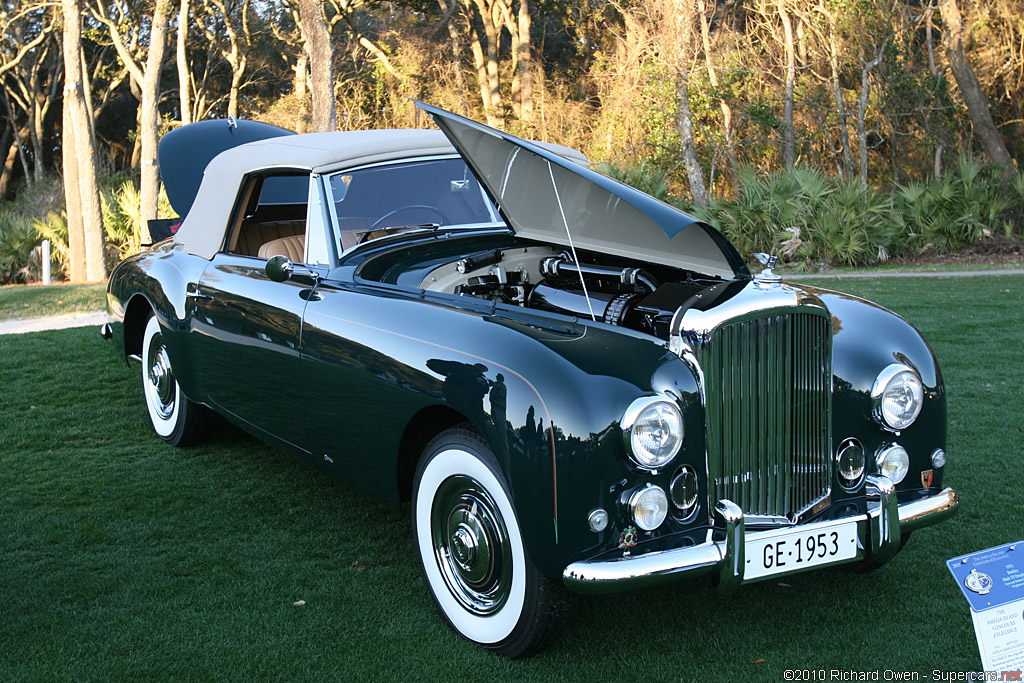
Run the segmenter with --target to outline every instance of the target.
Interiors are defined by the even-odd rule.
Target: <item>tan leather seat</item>
[[[258,257],[268,259],[280,255],[287,257],[290,261],[297,262],[303,262],[305,257],[304,252],[304,235],[296,235],[294,236],[283,237],[269,241],[261,245],[258,251]]]

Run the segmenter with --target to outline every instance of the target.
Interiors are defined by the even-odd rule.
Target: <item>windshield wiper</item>
[[[400,232],[418,230],[428,230],[432,231],[437,230],[441,227],[440,224],[432,223],[426,223],[424,224],[414,224],[399,226],[391,226],[372,229],[362,233],[359,238],[358,245],[372,239],[375,239]]]

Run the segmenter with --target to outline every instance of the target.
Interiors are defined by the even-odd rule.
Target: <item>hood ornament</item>
[[[774,272],[774,267],[779,257],[765,253],[753,253],[754,257],[764,266],[762,272],[754,276],[755,285],[761,288],[765,288],[778,286],[781,281],[781,277]]]

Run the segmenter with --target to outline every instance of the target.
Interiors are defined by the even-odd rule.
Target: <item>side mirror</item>
[[[268,260],[265,270],[266,274],[272,281],[279,282],[283,282],[287,280],[291,277],[293,270],[293,265],[285,255],[277,255]]]

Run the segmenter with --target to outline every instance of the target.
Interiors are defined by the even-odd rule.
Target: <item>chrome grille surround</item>
[[[704,404],[710,509],[722,498],[735,502],[743,511],[749,523],[794,524],[801,515],[829,496],[831,480],[831,358],[832,324],[828,311],[814,295],[797,287],[779,286],[766,290],[752,283],[728,300],[705,311],[691,309],[677,314],[672,326],[672,343],[677,352],[696,371]]]

